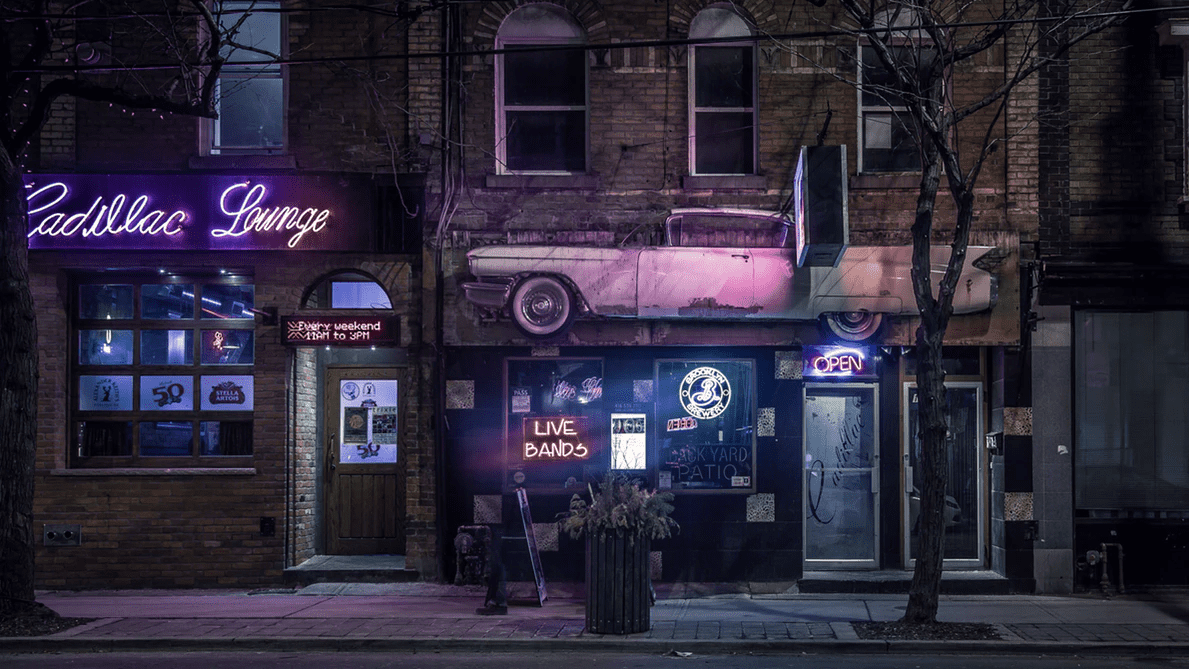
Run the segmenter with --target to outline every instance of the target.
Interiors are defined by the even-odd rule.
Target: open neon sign
[[[860,348],[838,347],[806,347],[804,353],[804,372],[806,376],[819,377],[870,377],[876,374],[867,352]]]
[[[153,249],[172,247],[186,250],[237,249],[370,250],[371,194],[350,180],[311,176],[273,176],[248,179],[213,175],[44,175],[29,177],[34,181],[27,186],[30,248]]]

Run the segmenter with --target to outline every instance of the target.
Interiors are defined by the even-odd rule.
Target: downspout
[[[443,85],[441,119],[442,136],[441,161],[441,188],[442,208],[434,233],[434,333],[436,374],[433,382],[435,427],[435,510],[438,544],[436,559],[439,580],[446,578],[446,546],[450,545],[446,523],[446,504],[445,475],[447,456],[445,433],[447,427],[445,417],[445,387],[446,369],[444,345],[444,251],[445,229],[451,216],[452,194],[446,191],[455,187],[449,173],[454,169],[452,158],[454,134],[457,130],[453,102],[457,102],[454,86],[458,77],[456,58],[448,55],[443,57],[441,65]],[[455,4],[447,2],[441,10],[442,38],[442,51],[446,54],[453,53],[458,42],[459,7]]]

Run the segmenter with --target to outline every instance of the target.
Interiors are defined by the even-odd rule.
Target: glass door
[[[879,527],[877,512],[879,505],[878,391],[874,384],[807,384],[804,389],[803,416],[803,506],[805,510],[804,539],[806,569],[874,569],[879,567]]]
[[[947,441],[948,481],[945,500],[944,519],[945,534],[943,554],[945,568],[978,568],[984,566],[984,505],[982,384],[977,382],[947,382]],[[918,401],[916,383],[905,383],[903,387],[903,425],[904,493],[902,503],[904,522],[904,546],[906,568],[912,568],[917,552],[917,533],[920,501],[919,490],[914,474],[920,451],[920,443],[918,435]]]

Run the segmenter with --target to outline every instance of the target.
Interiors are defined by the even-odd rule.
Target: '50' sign
[[[182,384],[174,382],[175,383],[164,384],[152,389],[153,399],[159,407],[164,407],[168,405],[182,402],[186,390]]]

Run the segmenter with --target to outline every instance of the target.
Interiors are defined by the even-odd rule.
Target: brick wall
[[[1074,48],[1067,58],[1041,71],[1041,147],[1040,227],[1042,252],[1047,258],[1082,261],[1136,262],[1141,264],[1180,263],[1189,258],[1189,230],[1184,229],[1177,202],[1184,194],[1183,56],[1177,47],[1159,47],[1154,17],[1139,16]]]
[[[450,223],[454,246],[447,251],[445,325],[449,343],[478,343],[486,336],[511,343],[517,335],[488,327],[478,334],[475,311],[458,299],[454,286],[467,278],[463,252],[479,244],[529,242],[615,244],[641,224],[661,221],[670,208],[686,206],[746,207],[776,210],[791,196],[791,179],[800,147],[818,143],[847,145],[850,175],[849,222],[852,244],[908,244],[919,185],[915,177],[857,175],[858,97],[854,86],[856,44],[854,38],[824,37],[760,40],[757,56],[758,178],[734,187],[710,187],[689,177],[688,47],[680,44],[590,51],[589,68],[590,175],[579,187],[528,188],[514,178],[496,178],[495,56],[478,54],[464,57],[464,158],[467,191]],[[1036,227],[1035,103],[1036,85],[1029,83],[1012,99],[1008,115],[996,121],[996,129],[1011,137],[1010,148],[991,155],[980,176],[972,243],[991,243],[997,233],[1010,232],[1032,240]],[[690,21],[709,2],[678,0],[664,5],[622,1],[596,3],[576,1],[560,2],[585,30],[590,43],[679,40],[688,38]],[[820,9],[809,3],[735,2],[754,22],[759,33],[772,36],[812,32],[843,23],[832,4]],[[492,50],[500,25],[523,1],[466,6],[461,51]],[[974,102],[1003,79],[1005,55],[991,50],[961,67],[953,97],[958,104]],[[989,109],[970,118],[957,137],[964,156],[970,156],[993,115]],[[646,343],[655,339],[642,329],[605,329],[583,343],[608,343],[618,339]],[[938,199],[936,240],[947,240],[954,211],[943,183]],[[976,20],[980,5],[965,19]]]

